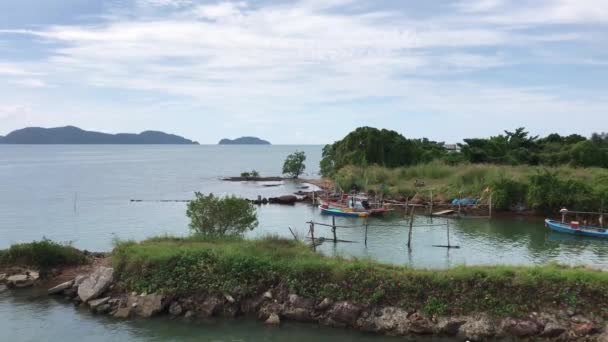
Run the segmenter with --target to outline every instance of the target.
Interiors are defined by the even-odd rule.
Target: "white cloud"
[[[511,53],[511,49],[534,50],[562,42],[590,44],[596,39],[585,31],[598,32],[596,27],[570,27],[566,30],[544,30],[546,23],[604,22],[605,2],[590,1],[540,0],[530,7],[519,6],[513,2],[494,0],[458,1],[455,13],[438,13],[415,19],[406,11],[371,10],[369,3],[361,0],[306,0],[272,5],[241,1],[199,2],[184,0],[138,0],[136,8],[96,25],[60,25],[34,30],[1,31],[35,36],[54,48],[47,58],[32,66],[0,62],[0,74],[14,76],[12,83],[35,88],[60,83],[52,80],[67,80],[71,83],[110,89],[126,89],[178,97],[182,103],[196,104],[227,118],[258,124],[293,123],[284,113],[304,115],[308,118],[322,120],[330,115],[344,122],[360,123],[366,120],[369,109],[347,103],[377,99],[376,109],[394,115],[412,110],[447,115],[453,113],[495,116],[499,120],[507,114],[511,117],[528,118],[536,113],[562,113],[566,110],[598,114],[606,99],[572,100],[555,95],[550,88],[532,89],[503,82],[462,81],[468,72],[526,63],[525,57]],[[583,49],[578,52],[581,61],[602,61]],[[50,75],[39,76],[29,70],[43,70]],[[161,7],[161,13],[147,9]],[[357,10],[345,12],[343,8]]]

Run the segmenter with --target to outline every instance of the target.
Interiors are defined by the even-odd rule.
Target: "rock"
[[[197,313],[200,317],[205,318],[211,317],[217,314],[222,309],[223,300],[215,296],[208,296],[197,308]]]
[[[7,279],[7,275],[4,273],[0,273],[0,284],[1,284],[5,283]]]
[[[408,312],[402,309],[394,307],[385,307],[376,310],[371,314],[367,315],[363,314],[361,316],[357,321],[357,327],[364,331],[370,332],[374,332],[393,335],[403,335],[407,333],[409,327]]]
[[[186,312],[184,316],[185,319],[192,319],[194,316],[194,312],[190,310]]]
[[[459,330],[462,325],[466,323],[466,321],[461,319],[453,318],[443,318],[445,319],[440,319],[437,325],[438,332],[445,335],[449,336],[453,336],[457,335]]]
[[[107,297],[99,299],[89,301],[88,303],[91,309],[96,309],[96,308],[109,302],[110,298],[111,297]]]
[[[482,315],[477,317],[472,318],[462,325],[459,333],[463,338],[474,341],[481,341],[486,339],[495,335],[496,331],[495,330],[494,325],[487,316]]]
[[[221,312],[222,316],[226,317],[233,318],[237,316],[239,312],[239,308],[238,304],[229,304],[228,302],[228,305],[223,305],[222,310]]]
[[[550,338],[554,338],[559,336],[563,334],[566,330],[566,328],[562,326],[555,322],[549,322],[547,323],[546,323],[544,328],[541,334],[542,337]]]
[[[78,295],[83,302],[87,302],[90,300],[96,299],[99,296],[108,288],[113,280],[113,275],[114,271],[113,268],[103,267],[103,266],[95,269],[95,271],[82,281],[82,282],[78,287]]]
[[[178,316],[182,314],[183,310],[181,306],[178,302],[172,302],[170,306],[169,307],[169,312],[171,316]]]
[[[110,304],[106,303],[107,304],[103,304],[96,307],[95,312],[99,314],[105,314],[111,311],[112,308]]]
[[[285,309],[283,313],[283,316],[289,320],[291,320],[301,322],[309,322],[313,320],[311,314],[312,313],[308,310],[303,308],[299,308],[290,307],[286,309]]]
[[[33,286],[39,278],[38,272],[29,271],[24,274],[20,274],[9,276],[7,279],[7,283],[8,287],[23,288]]]
[[[280,319],[278,314],[272,313],[269,317],[264,323],[268,325],[279,325],[280,323]]]
[[[277,314],[278,315],[283,311],[283,307],[281,304],[274,302],[269,302],[264,305],[259,309],[258,314],[258,319],[265,321],[267,319],[273,314]]]
[[[63,292],[66,290],[71,289],[74,283],[74,280],[70,280],[70,281],[60,284],[47,290],[47,292],[49,295],[58,294]]]
[[[316,307],[316,309],[320,311],[324,311],[330,308],[333,303],[329,298],[324,298]]]
[[[264,300],[268,300],[263,296],[262,297],[256,298],[252,298],[246,299],[241,301],[240,308],[241,312],[245,313],[249,313],[249,314],[257,312]]]
[[[132,315],[133,307],[128,305],[126,305],[128,306],[120,307],[114,312],[113,316],[117,318],[121,318],[125,319],[130,317]]]
[[[435,329],[432,321],[425,317],[422,317],[416,313],[411,315],[409,319],[410,320],[409,331],[415,334],[424,335],[433,334]]]
[[[266,291],[263,295],[262,297],[265,299],[271,300],[273,297],[271,292],[270,291]]]
[[[589,322],[585,323],[574,324],[572,327],[573,332],[578,336],[585,336],[593,333],[597,330],[596,329],[593,323]]]
[[[163,295],[157,294],[148,294],[146,295],[141,295],[135,298],[135,303],[133,303],[135,307],[135,314],[141,317],[148,318],[153,316],[163,311],[166,307],[168,303]]]
[[[77,289],[88,276],[89,275],[77,275],[74,280],[73,287]]]
[[[66,297],[71,298],[69,299],[76,297],[77,295],[77,288],[71,287],[71,288],[64,290],[63,293]]]
[[[229,294],[224,294],[224,298],[225,298],[227,302],[231,303],[231,304],[235,302],[235,299]]]
[[[510,318],[506,318],[501,324],[502,330],[505,334],[521,338],[524,337],[535,336],[541,332],[541,327],[537,323],[533,321],[528,319],[524,320],[519,320]]]
[[[362,310],[359,306],[349,302],[343,301],[344,302],[339,302],[334,305],[329,314],[329,318],[333,321],[338,323],[342,323],[351,326],[353,326]]]
[[[281,196],[277,198],[271,198],[270,201],[271,203],[284,204],[293,204],[297,202],[297,196],[293,195],[284,195],[286,196]]]

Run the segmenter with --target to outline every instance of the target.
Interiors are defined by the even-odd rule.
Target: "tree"
[[[217,197],[212,194],[206,195],[196,192],[196,199],[188,203],[187,210],[187,215],[191,220],[189,228],[197,234],[208,236],[240,236],[246,231],[255,229],[258,225],[257,214],[252,203],[246,200],[233,196]]]
[[[304,162],[306,159],[305,153],[301,151],[297,151],[288,156],[285,161],[283,167],[283,174],[286,174],[295,179],[299,177],[305,170],[305,166]]]

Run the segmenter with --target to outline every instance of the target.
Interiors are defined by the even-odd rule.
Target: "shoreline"
[[[137,260],[130,248],[148,250],[156,243],[166,243],[159,240],[150,242],[120,247],[111,254],[88,256],[89,263],[85,265],[53,268],[47,279],[38,279],[30,285],[48,289],[49,295],[57,296],[100,315],[108,315],[119,319],[144,318],[159,316],[189,320],[202,320],[214,317],[222,318],[249,317],[268,325],[279,325],[285,321],[302,322],[392,336],[441,336],[480,341],[498,338],[519,338],[567,341],[604,341],[608,339],[607,320],[601,309],[601,298],[588,299],[584,289],[578,294],[580,302],[572,307],[567,298],[562,306],[547,302],[543,310],[532,306],[528,310],[504,314],[482,310],[446,313],[443,301],[430,293],[438,293],[432,284],[423,285],[421,295],[430,297],[422,302],[383,300],[371,302],[342,295],[313,291],[314,283],[303,283],[294,287],[291,280],[282,276],[271,283],[266,283],[259,271],[253,271],[253,283],[249,283],[237,275],[215,273],[206,275],[224,279],[219,288],[205,285],[194,290],[187,290],[196,284],[185,278],[183,284],[172,282],[167,276],[191,275],[198,279],[206,274],[191,274],[193,265],[187,264],[183,272],[172,273],[157,280],[132,274],[126,267]],[[174,284],[183,290],[160,292],[155,280],[165,284]],[[503,268],[508,272],[535,272],[535,268]],[[577,274],[598,277],[596,271],[576,269]],[[160,264],[149,270],[151,276],[165,272]],[[480,270],[470,273],[490,271],[493,267],[469,267],[462,269]],[[319,260],[351,264],[339,259],[314,256]],[[414,271],[411,276],[422,277],[419,281],[425,283],[425,271]],[[516,284],[510,295],[517,295],[521,289]],[[277,240],[282,249],[293,244]],[[246,242],[249,247],[270,242]],[[12,269],[17,272],[17,266],[4,267],[0,273]],[[205,263],[214,268],[212,260],[223,253],[217,255]],[[250,261],[242,260],[249,267],[256,267]],[[594,303],[591,307],[583,304],[590,299]],[[401,268],[389,267],[391,274]],[[478,281],[485,282],[491,279],[482,277]],[[363,295],[363,289],[352,292]],[[323,267],[319,266],[315,272],[322,272]],[[467,290],[463,289],[462,295],[468,296]],[[570,272],[568,268],[563,268],[563,272]],[[21,267],[19,273],[27,269]],[[171,262],[182,263],[177,259]],[[451,286],[459,286],[457,282]]]

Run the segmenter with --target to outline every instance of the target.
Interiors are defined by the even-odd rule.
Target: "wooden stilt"
[[[408,234],[408,241],[407,243],[408,249],[412,250],[411,249],[411,242],[413,225],[414,217],[414,208],[413,206],[411,211],[410,218],[410,222]]]
[[[337,243],[336,225],[335,220],[335,216],[332,216],[332,231],[333,235],[334,243]]]
[[[492,216],[492,192],[490,192],[489,203],[489,217],[491,220]]]
[[[367,246],[368,229],[368,220],[366,216],[365,221],[365,246]]]
[[[312,243],[313,250],[317,251],[316,250],[316,244],[314,234],[314,224],[312,221],[310,224],[310,232]]]

